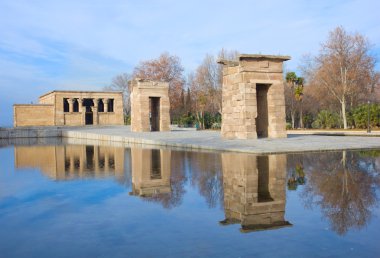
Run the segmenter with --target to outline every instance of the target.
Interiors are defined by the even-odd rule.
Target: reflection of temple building
[[[32,167],[41,169],[43,173],[52,178],[59,180],[81,177],[99,177],[115,175],[117,177],[123,177],[124,171],[124,148],[117,147],[82,145],[63,145],[61,146],[15,146],[15,166],[18,168],[26,168]]]
[[[223,153],[222,158],[224,193],[224,205],[226,218],[221,224],[241,223],[243,231],[259,230],[276,228],[291,225],[284,218],[285,211],[286,183],[286,155],[257,156],[250,154]]]
[[[171,185],[170,181],[171,171],[171,151],[169,150],[151,149],[133,148],[131,149],[132,171],[132,194],[144,197],[148,197],[156,194],[167,193],[171,193]]]

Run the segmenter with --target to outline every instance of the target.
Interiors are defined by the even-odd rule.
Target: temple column
[[[73,112],[73,99],[71,98],[69,98],[67,99],[69,107],[69,111],[70,113]]]
[[[104,99],[104,112],[108,112],[108,105],[109,99]]]
[[[98,99],[93,99],[94,105],[92,108],[93,116],[93,123],[94,125],[98,125]]]
[[[85,99],[82,98],[78,99],[80,106],[79,108],[81,113],[82,113],[82,125],[85,125],[86,123],[86,106],[82,105],[84,104],[84,100]]]

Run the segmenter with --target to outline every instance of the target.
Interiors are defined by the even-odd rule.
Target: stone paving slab
[[[378,130],[373,130],[369,133],[366,132],[366,130],[346,130],[348,131],[340,130],[323,130],[311,129],[307,129],[305,130],[289,130],[287,131],[288,135],[320,135],[341,136],[361,136],[372,137],[376,137],[380,136],[380,131]]]
[[[278,139],[273,139],[237,140],[225,140],[221,138],[220,131],[201,131],[183,130],[179,129],[168,132],[143,132],[139,133],[131,132],[129,126],[112,126],[108,127],[88,127],[64,128],[62,133],[63,137],[104,141],[168,146],[196,149],[200,149],[220,151],[226,151],[243,152],[261,154],[298,152],[313,151],[327,151],[347,149],[380,149],[380,137],[350,136],[307,135],[301,135],[289,134],[288,138]]]

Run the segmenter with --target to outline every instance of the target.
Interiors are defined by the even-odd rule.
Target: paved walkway
[[[288,133],[288,138],[282,139],[233,140],[225,140],[221,138],[219,131],[205,131],[183,130],[179,129],[168,132],[153,132],[137,133],[131,132],[129,126],[108,126],[106,127],[93,127],[65,128],[62,135],[66,137],[93,140],[109,141],[129,143],[148,144],[196,149],[201,149],[223,151],[230,151],[254,153],[282,153],[312,151],[321,151],[351,149],[371,149],[375,148],[380,149],[380,137],[350,136],[303,135],[298,130],[297,134]]]

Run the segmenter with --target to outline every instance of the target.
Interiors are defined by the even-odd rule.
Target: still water
[[[11,146],[0,149],[0,258],[17,257],[380,257],[379,231],[380,227],[379,191],[380,187],[380,151],[350,151],[262,156],[240,153],[193,152],[137,146],[128,148],[86,145],[39,145],[33,146]]]

